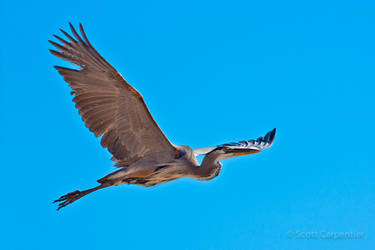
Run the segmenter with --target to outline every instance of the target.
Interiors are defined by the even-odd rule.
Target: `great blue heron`
[[[81,37],[70,23],[71,31],[74,37],[62,30],[60,31],[68,38],[69,42],[55,35],[53,36],[61,42],[61,45],[50,40],[49,42],[60,51],[50,50],[53,55],[68,61],[80,67],[80,70],[56,66],[55,67],[68,83],[72,89],[73,100],[86,126],[98,137],[102,136],[101,145],[113,155],[112,159],[120,169],[98,180],[99,185],[88,190],[71,192],[61,197],[54,202],[59,202],[59,209],[94,191],[114,185],[127,184],[136,184],[148,187],[174,180],[183,177],[188,177],[200,180],[210,180],[219,175],[222,166],[220,160],[243,155],[257,153],[271,146],[275,136],[276,128],[258,139],[225,144],[212,147],[193,149],[183,145],[173,145],[165,136],[151,115],[140,93],[127,82],[116,69],[103,58],[94,48],[88,40],[81,23],[80,27]],[[205,155],[201,165],[197,161],[196,156]]]

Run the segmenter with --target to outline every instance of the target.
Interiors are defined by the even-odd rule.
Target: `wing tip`
[[[276,128],[275,128],[269,132],[270,134],[270,138],[271,136],[273,140],[276,134]]]
[[[47,50],[51,51],[49,52],[58,57],[62,56],[61,55],[61,52],[55,51],[57,50],[49,49]]]
[[[273,143],[275,138],[276,132],[276,128],[273,129],[264,136],[264,139],[267,144],[269,144],[269,147],[272,146]]]

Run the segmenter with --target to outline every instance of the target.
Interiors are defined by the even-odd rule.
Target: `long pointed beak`
[[[244,149],[239,148],[235,148],[231,149],[232,148],[226,148],[225,150],[226,154],[232,154],[233,156],[234,157],[244,155],[252,154],[261,152],[262,150],[255,148],[242,148]]]

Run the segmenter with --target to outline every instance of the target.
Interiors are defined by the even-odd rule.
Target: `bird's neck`
[[[219,162],[220,158],[220,154],[218,152],[214,151],[205,156],[203,160],[201,165],[198,167],[193,168],[192,175],[191,177],[195,179],[202,180],[209,180],[215,178],[219,173],[221,169],[221,163]]]

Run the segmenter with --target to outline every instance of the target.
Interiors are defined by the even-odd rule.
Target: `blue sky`
[[[44,2],[6,0],[1,2],[2,37],[0,41],[0,72],[1,140],[0,236],[2,249],[290,249],[372,249],[375,243],[375,189],[374,130],[375,66],[374,3],[367,1],[213,1],[82,1]],[[261,154],[227,160],[219,177],[209,182],[183,179],[152,188],[121,186],[99,191],[58,212],[51,202],[66,192],[92,187],[98,179],[114,170],[108,152],[100,147],[99,140],[85,128],[71,100],[69,87],[51,66],[67,64],[49,54],[47,40],[61,28],[68,29],[68,22],[83,24],[92,43],[104,57],[118,69],[127,80],[141,92],[157,122],[173,143],[201,147],[258,137],[276,126],[278,130],[274,146]],[[359,239],[303,239],[298,236],[314,232],[356,232],[365,235]]]

